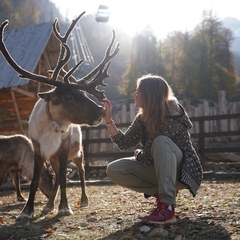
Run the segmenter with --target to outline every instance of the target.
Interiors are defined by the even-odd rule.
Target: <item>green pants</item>
[[[115,184],[131,189],[135,191],[144,193],[149,195],[153,195],[158,194],[160,200],[176,206],[176,190],[184,189],[186,186],[177,181],[183,156],[182,152],[178,146],[169,138],[162,135],[155,138],[152,145],[151,149],[151,153],[154,160],[154,164],[148,165],[136,160],[135,156],[126,158],[119,159],[110,163],[107,167],[107,175]]]

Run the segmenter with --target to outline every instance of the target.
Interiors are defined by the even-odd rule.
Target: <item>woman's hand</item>
[[[106,98],[104,99],[103,100],[102,105],[105,109],[105,114],[104,119],[106,123],[111,122],[112,120],[112,104],[110,100]]]
[[[112,119],[112,104],[109,99],[104,98],[106,99],[103,99],[102,105],[105,109],[105,116],[103,118],[105,121],[107,127],[109,131],[111,136],[114,136],[118,134],[118,130],[113,120]]]

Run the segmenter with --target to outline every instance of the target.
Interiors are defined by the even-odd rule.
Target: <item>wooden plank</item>
[[[223,137],[230,136],[228,137],[235,136],[240,136],[240,131],[226,131],[224,132],[209,132],[207,133],[205,132],[201,135],[205,138],[210,137]],[[192,135],[191,133],[191,138],[198,138],[200,137],[199,133],[193,133]]]
[[[240,113],[236,113],[234,114],[230,114],[216,115],[208,116],[192,117],[190,118],[192,122],[199,121],[217,120],[227,119],[240,118]]]
[[[20,93],[31,98],[36,99],[37,99],[37,98],[36,94],[29,92],[21,88],[17,87],[11,87],[12,90],[16,92]]]
[[[14,91],[11,89],[11,98],[12,96],[14,106],[16,113],[18,123],[20,132],[23,134],[25,134],[24,131],[21,121],[21,119],[19,111],[16,100]]]
[[[0,125],[4,125],[9,124],[9,125],[13,124],[17,124],[16,118],[7,118],[9,119],[2,120],[0,121]],[[24,119],[20,121],[23,123],[28,124],[28,120],[29,116],[28,115],[24,115],[23,118]]]
[[[85,154],[85,159],[90,158],[108,158],[110,157],[118,159],[117,158],[129,157],[133,156],[134,152],[133,151],[131,152],[124,152],[118,151],[120,152],[112,152],[96,153],[91,153]]]
[[[199,152],[202,153],[217,153],[232,152],[240,152],[240,147],[231,147],[225,148],[221,147],[219,148],[209,148],[199,149]]]
[[[9,132],[19,132],[19,126],[13,126],[9,127],[0,127],[0,133]],[[26,131],[28,131],[28,126],[23,126],[23,130]]]
[[[204,181],[206,179],[216,179],[220,180],[227,179],[239,179],[240,177],[240,172],[215,172],[209,171],[211,172],[205,172],[203,173],[203,177]]]

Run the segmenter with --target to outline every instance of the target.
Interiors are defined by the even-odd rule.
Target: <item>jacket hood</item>
[[[188,129],[192,128],[193,125],[187,113],[184,108],[181,104],[179,104],[180,110],[180,115],[177,117],[179,117],[179,121]]]

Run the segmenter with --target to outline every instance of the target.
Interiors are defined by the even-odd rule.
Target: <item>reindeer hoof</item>
[[[26,222],[32,219],[33,217],[33,213],[28,215],[29,214],[23,213],[21,213],[16,219],[16,221]]]
[[[88,207],[88,203],[81,203],[80,208],[87,208]]]
[[[87,196],[82,196],[81,201],[80,208],[88,207],[88,200]]]
[[[73,215],[73,212],[70,207],[66,208],[65,208],[58,211],[58,215],[61,216],[66,216]]]
[[[17,199],[18,202],[26,202],[26,201],[22,196],[18,196]]]
[[[82,201],[80,205],[80,208],[83,208],[88,207],[88,201]]]

